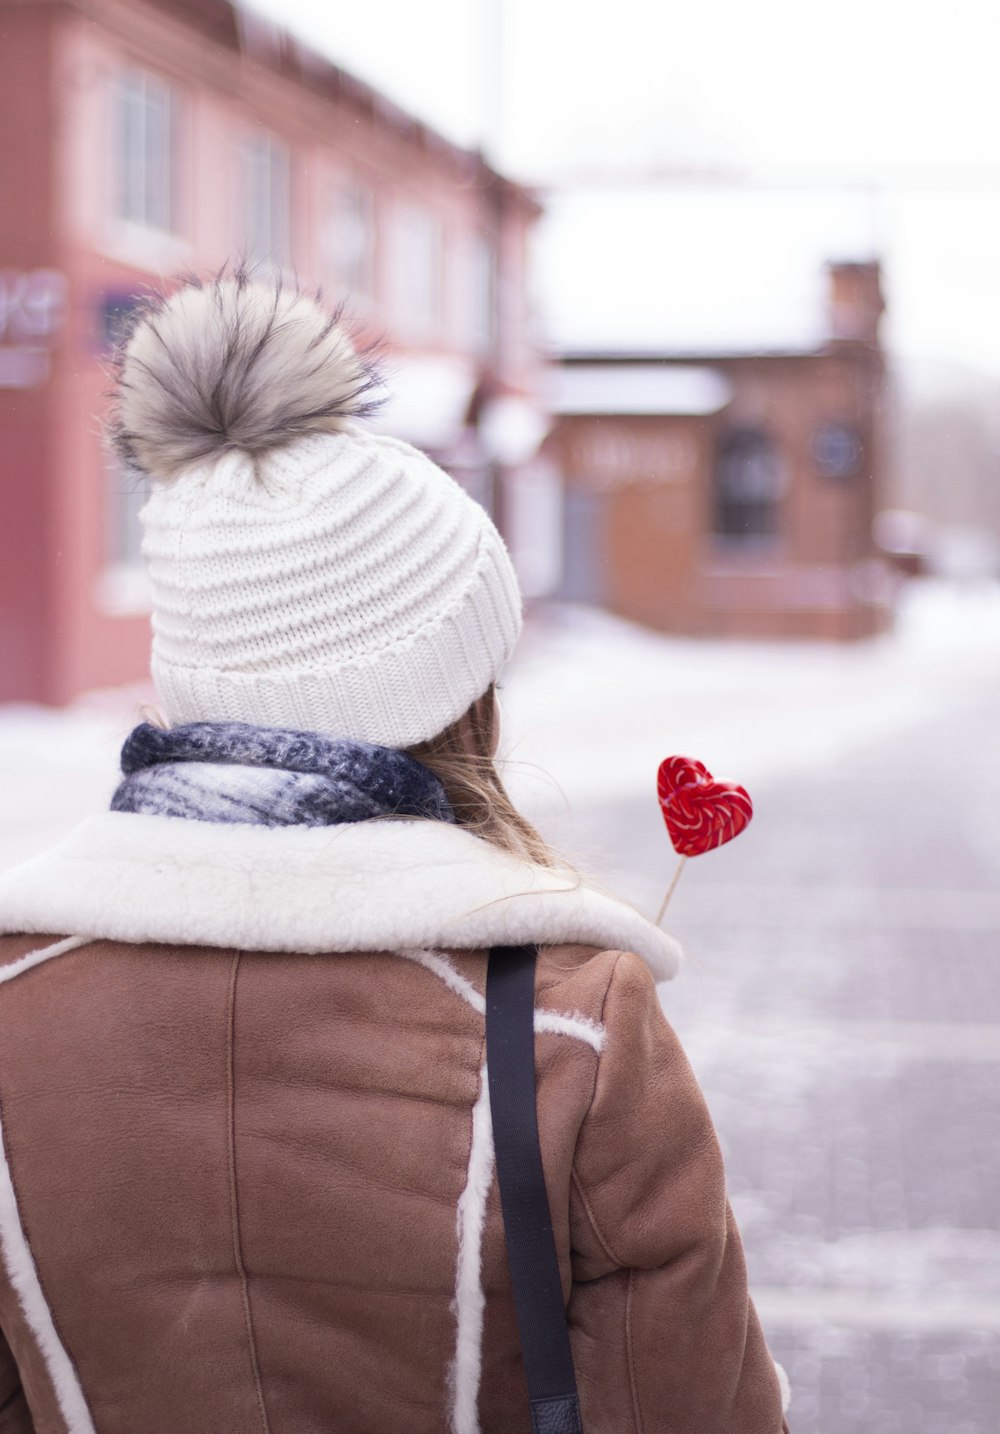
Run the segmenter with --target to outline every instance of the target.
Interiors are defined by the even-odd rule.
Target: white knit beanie
[[[503,542],[486,513],[442,470],[408,444],[361,429],[378,377],[355,349],[340,320],[299,292],[236,272],[205,285],[189,284],[143,314],[119,361],[115,441],[122,455],[152,479],[152,494],[142,512],[143,547],[153,591],[153,681],[168,721],[228,720],[317,731],[402,748],[431,738],[462,715],[496,678],[518,639],[521,605],[516,578]]]

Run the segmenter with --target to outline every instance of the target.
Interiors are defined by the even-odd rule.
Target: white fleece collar
[[[328,952],[430,947],[477,949],[496,945],[577,943],[633,951],[644,959],[658,982],[675,976],[681,957],[678,943],[626,904],[582,884],[574,875],[526,864],[457,827],[424,821],[377,821],[318,828],[260,828],[111,812],[89,818],[49,851],[0,875],[0,932],[81,935],[114,940],[233,947],[259,951]]]

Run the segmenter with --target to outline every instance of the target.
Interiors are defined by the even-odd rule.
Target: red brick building
[[[628,201],[611,195],[603,208],[569,196],[569,214],[548,255],[550,286],[565,329],[555,336],[559,368],[551,403],[557,420],[544,450],[562,476],[565,492],[564,592],[665,631],[711,636],[856,638],[876,632],[887,623],[889,586],[871,534],[885,467],[883,424],[885,366],[878,331],[884,304],[877,261],[819,262],[817,245],[835,244],[839,210],[818,216],[791,196],[763,197],[738,189],[730,193],[642,195],[630,229]],[[602,256],[628,251],[628,267],[605,263],[606,294],[594,288],[590,263],[599,244]]]
[[[486,504],[501,509],[503,454],[489,438],[502,410],[530,429],[539,420],[530,403],[539,367],[526,320],[526,237],[539,209],[530,194],[408,116],[376,92],[229,0],[0,0],[0,184],[0,443],[3,514],[0,524],[0,698],[62,702],[84,689],[135,680],[145,673],[149,625],[135,519],[143,494],[107,457],[99,432],[110,340],[137,293],[184,269],[211,270],[240,253],[350,300],[350,312],[363,334],[383,339],[395,398],[383,421],[451,465]]]

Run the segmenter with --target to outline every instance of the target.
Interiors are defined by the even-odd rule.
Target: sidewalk
[[[688,1046],[720,1128],[761,1316],[796,1390],[793,1429],[805,1434],[994,1434],[1000,1409],[1000,1235],[997,1230],[1000,1146],[1000,781],[996,766],[969,783],[964,754],[995,751],[1000,700],[922,725],[852,756],[848,769],[773,784],[760,792],[755,841],[723,855],[678,897],[676,927],[698,964],[692,979],[664,1001]]]
[[[948,632],[947,604],[931,594],[900,640],[849,650],[658,647],[624,632],[609,687],[594,682],[602,643],[592,644],[588,663],[596,698],[578,708],[596,759],[588,771],[570,731],[561,749],[555,733],[580,703],[557,657],[566,633],[545,656],[554,704],[544,713],[530,677],[521,709],[515,673],[509,704],[551,746],[547,754],[577,812],[572,828],[555,797],[535,795],[543,820],[585,853],[589,869],[654,911],[673,863],[651,792],[657,755],[686,750],[749,786],[756,804],[755,822],[738,842],[687,866],[668,923],[688,948],[688,967],[662,995],[705,1089],[722,1141],[756,1299],[770,1342],[793,1383],[793,1434],[997,1434],[1000,1403],[1000,899],[1000,618]]]

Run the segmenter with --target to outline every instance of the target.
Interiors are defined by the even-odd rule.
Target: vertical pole
[[[687,857],[681,856],[656,918],[656,925],[659,925],[663,918],[665,912],[685,866]]]

